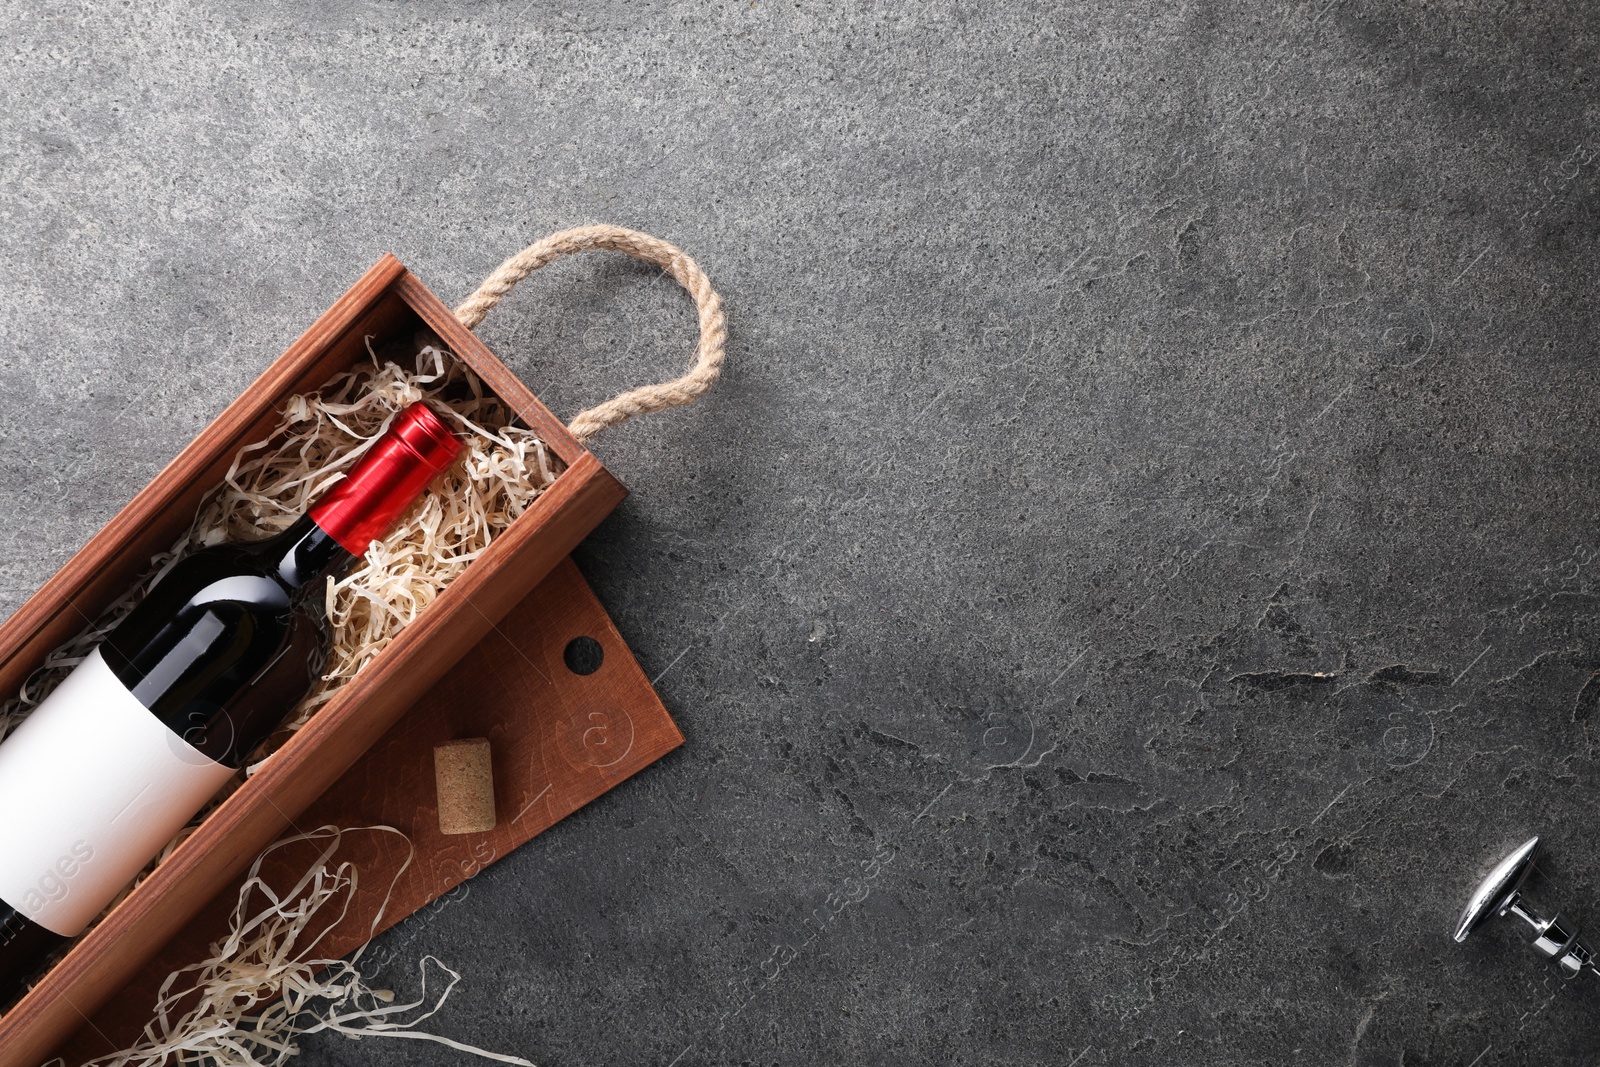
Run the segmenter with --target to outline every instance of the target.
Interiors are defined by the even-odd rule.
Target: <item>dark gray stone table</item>
[[[1600,655],[1600,379],[1592,352],[1600,253],[1600,19],[1572,4],[1218,4],[540,4],[7,4],[0,123],[0,609],[18,605],[380,253],[391,248],[447,298],[461,297],[504,255],[553,229],[597,220],[644,228],[679,243],[712,271],[732,310],[731,366],[707,403],[608,433],[596,448],[636,492],[579,558],[691,740],[686,748],[474,880],[467,896],[384,939],[398,989],[431,952],[465,974],[437,1030],[545,1064],[1573,1064],[1597,1062],[1600,983],[1564,985],[1504,929],[1458,948],[1447,933],[1476,876],[1528,833],[1547,835],[1549,880],[1573,917],[1600,924],[1597,740]],[[693,316],[672,284],[619,260],[593,258],[544,271],[491,316],[482,333],[560,413],[683,365]],[[308,1064],[465,1063],[434,1046],[318,1038]]]

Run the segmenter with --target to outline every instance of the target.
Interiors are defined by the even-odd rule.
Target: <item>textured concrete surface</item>
[[[553,229],[593,220],[642,227],[680,243],[712,271],[732,308],[732,366],[708,403],[614,431],[597,448],[636,493],[579,558],[691,739],[687,748],[474,880],[469,893],[384,940],[398,988],[414,987],[413,960],[432,952],[466,975],[435,1028],[545,1065],[795,1063],[1492,1065],[1596,1063],[1600,984],[1563,985],[1504,929],[1457,948],[1447,932],[1476,876],[1526,834],[1548,835],[1550,889],[1574,918],[1600,924],[1599,607],[1594,281],[1600,267],[1600,19],[1579,5],[1378,2],[1003,5],[527,3],[5,4],[0,123],[0,608],[17,605],[376,256],[392,248],[446,298],[460,297],[504,254]],[[481,332],[560,413],[682,365],[693,317],[670,283],[617,261],[552,267],[491,316]],[[465,1063],[447,1049],[330,1037],[308,1044],[307,1064]]]

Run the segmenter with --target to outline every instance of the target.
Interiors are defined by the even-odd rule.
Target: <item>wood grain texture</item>
[[[356,862],[361,878],[349,915],[328,933],[326,956],[342,956],[432,902],[545,829],[682,744],[684,739],[576,566],[568,559],[412,707],[392,730],[292,824],[294,831],[389,824],[409,835],[415,856],[393,834],[348,834],[337,856]],[[236,878],[61,1050],[69,1065],[125,1047],[147,1023],[160,983],[173,969],[206,958],[208,945],[224,934],[240,880]],[[492,743],[499,824],[487,833],[448,835],[440,832],[433,783],[433,747],[463,737],[485,737]],[[275,888],[293,885],[316,851],[308,844],[273,854],[262,873]],[[584,635],[598,641],[605,652],[601,669],[584,677],[571,672],[562,659],[567,643]],[[377,912],[392,882],[395,893],[380,920]],[[394,881],[408,857],[410,866]]]
[[[212,813],[190,839],[0,1019],[0,1067],[33,1067],[116,991],[381,737],[412,704],[528,594],[626,494],[594,456],[578,447],[561,476],[434,603],[288,742],[249,782]],[[286,397],[315,387],[365,356],[368,337],[375,347],[410,338],[426,325],[454,344],[465,340],[437,319],[443,306],[391,256],[384,257],[0,630],[0,685],[18,686],[49,651],[98,614],[138,578],[153,553],[171,545],[188,525],[201,498],[219,482],[238,447],[269,434]],[[487,349],[468,336],[457,354],[488,382],[513,391],[517,410],[541,428],[556,421]]]

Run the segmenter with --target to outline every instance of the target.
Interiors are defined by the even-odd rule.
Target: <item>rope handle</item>
[[[595,225],[566,230],[550,235],[505,260],[455,310],[456,317],[468,330],[475,329],[487,315],[516,285],[534,271],[563,256],[585,251],[617,251],[661,268],[674,277],[695,301],[699,319],[699,341],[688,371],[678,379],[628,390],[598,405],[579,412],[568,424],[568,429],[579,442],[586,443],[601,431],[637,416],[689,404],[705,393],[720,376],[725,357],[726,323],[721,300],[704,271],[688,256],[671,244],[644,233],[608,225]]]

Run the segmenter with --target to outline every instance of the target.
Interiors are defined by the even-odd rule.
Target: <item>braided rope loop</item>
[[[571,229],[552,234],[505,260],[455,310],[456,317],[467,329],[475,329],[491,309],[532,272],[561,257],[584,251],[616,251],[659,267],[676,279],[695,301],[699,320],[699,341],[688,371],[678,379],[632,389],[577,414],[567,426],[576,439],[585,444],[600,431],[638,416],[688,404],[704,394],[719,377],[725,359],[726,323],[721,300],[704,271],[688,256],[671,244],[644,233],[613,226],[598,225]]]

